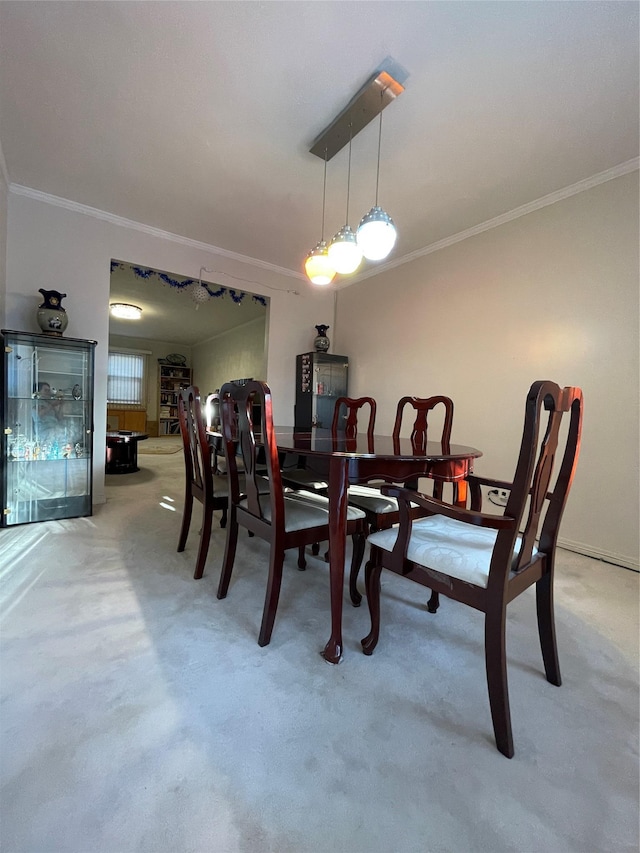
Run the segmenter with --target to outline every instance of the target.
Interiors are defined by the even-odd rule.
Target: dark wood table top
[[[391,435],[373,435],[373,446],[370,445],[366,433],[358,433],[355,439],[340,434],[334,439],[330,429],[314,428],[310,431],[301,431],[289,426],[275,426],[276,439],[278,448],[284,451],[298,452],[304,455],[356,457],[370,457],[394,459],[400,456],[409,460],[419,460],[427,457],[433,461],[463,460],[482,456],[482,452],[473,447],[451,443],[447,447],[438,442],[428,441],[423,452],[414,453],[410,438],[400,438],[399,444],[395,444]],[[218,430],[206,430],[214,444],[222,441],[222,433]],[[260,439],[257,432],[255,438]]]
[[[150,438],[147,433],[135,431],[107,431],[106,436],[107,440],[113,443],[118,442],[141,441]]]
[[[340,432],[334,440],[330,429],[314,428],[310,431],[302,432],[291,427],[275,426],[277,448],[307,455],[357,457],[395,458],[400,457],[409,460],[418,460],[427,457],[432,461],[467,459],[480,457],[482,452],[473,447],[451,443],[444,447],[440,442],[428,441],[423,452],[416,453],[412,447],[411,438],[401,438],[395,443],[391,435],[373,435],[373,445],[370,444],[366,433],[359,433],[353,438],[348,438]]]

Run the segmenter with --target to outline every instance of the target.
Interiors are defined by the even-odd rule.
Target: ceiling
[[[239,287],[231,290],[216,283],[203,271],[203,281],[212,295],[206,303],[198,304],[192,299],[192,291],[200,282],[197,275],[194,280],[168,272],[152,270],[113,259],[112,264],[110,294],[110,303],[119,302],[136,305],[143,310],[139,320],[123,320],[109,315],[109,334],[140,338],[190,346],[210,340],[230,330],[260,319],[266,322],[268,297],[253,298],[252,294]],[[254,329],[251,334],[265,334]]]
[[[373,73],[387,62],[400,70],[406,91],[384,111],[379,201],[396,221],[400,236],[391,263],[414,257],[431,245],[638,157],[638,2],[305,2],[24,2],[0,1],[0,140],[10,182],[194,239],[298,275],[305,255],[320,238],[323,162],[308,152],[311,144]],[[353,140],[350,222],[353,228],[374,202],[377,127],[371,123]],[[346,148],[328,163],[326,237],[330,237],[345,221],[347,156]]]

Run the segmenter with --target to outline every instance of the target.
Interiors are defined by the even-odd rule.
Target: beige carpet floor
[[[228,598],[215,597],[226,533],[215,526],[204,579],[193,581],[199,523],[196,515],[185,553],[176,553],[183,489],[181,456],[144,456],[138,473],[109,478],[108,501],[90,518],[27,525],[0,532],[1,699],[0,846],[4,853],[445,853],[516,851],[523,853],[626,853],[638,850],[638,574],[565,551],[559,552],[556,592],[557,624],[563,687],[550,686],[544,678],[536,630],[534,594],[521,595],[510,608],[507,643],[516,757],[509,761],[497,752],[493,739],[484,674],[482,617],[446,599],[435,617],[414,601],[411,585],[395,575],[384,578],[382,639],[372,658],[361,654],[359,641],[368,631],[367,603],[355,610],[344,597],[345,660],[337,667],[327,665],[318,654],[330,633],[327,564],[309,554],[307,571],[297,572],[295,554],[287,556],[280,606],[270,647],[259,648],[257,638],[266,583],[267,550],[261,541],[242,535]]]
[[[138,443],[138,455],[169,455],[181,452],[183,445],[182,440],[180,436],[170,436],[168,437],[152,437]]]

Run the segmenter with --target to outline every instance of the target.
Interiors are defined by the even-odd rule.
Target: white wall
[[[6,308],[6,260],[7,226],[8,192],[2,168],[0,168],[0,328],[8,328],[5,320]],[[0,148],[0,158],[2,158],[2,152]]]
[[[193,276],[203,266],[215,269],[217,282],[236,288],[238,278],[249,279],[251,292],[270,297],[270,323],[267,359],[267,379],[274,396],[274,417],[282,424],[292,424],[295,389],[295,355],[311,348],[317,322],[333,322],[333,294],[314,290],[303,281],[219,255],[199,244],[170,237],[152,229],[140,230],[39,199],[11,192],[8,201],[6,327],[38,333],[35,315],[40,299],[38,288],[56,289],[68,294],[63,303],[69,315],[69,324],[64,336],[97,340],[96,367],[95,448],[104,447],[106,416],[106,371],[108,348],[108,313],[111,258],[124,258],[150,268],[171,270],[178,275]],[[94,462],[94,501],[104,501],[104,456],[96,451]],[[300,295],[294,295],[286,290],[298,290]]]
[[[525,393],[533,379],[544,378],[584,387],[586,412],[582,455],[562,530],[563,538],[581,550],[626,564],[638,564],[638,174],[632,173],[339,292],[336,324],[332,292],[311,289],[304,282],[212,253],[204,247],[128,227],[11,192],[8,199],[5,327],[35,332],[39,286],[66,292],[69,323],[65,336],[96,339],[96,448],[104,444],[110,260],[125,257],[145,266],[190,276],[203,266],[215,269],[222,284],[225,274],[251,279],[251,291],[271,297],[266,379],[273,389],[276,421],[293,423],[295,354],[311,350],[317,322],[331,324],[332,351],[350,356],[350,394],[370,393],[377,397],[380,427],[389,428],[399,395],[446,393],[455,399],[454,440],[478,446],[486,454],[476,468],[501,476],[511,474],[520,437]],[[104,458],[97,452],[94,463],[95,501],[104,500]],[[300,297],[284,292],[299,289]]]
[[[475,470],[502,476],[512,476],[521,434],[526,391],[535,379],[551,379],[562,385],[581,385],[585,396],[585,417],[581,458],[561,530],[564,541],[576,549],[626,565],[638,567],[638,351],[639,280],[638,259],[638,175],[637,171],[340,291],[334,350],[350,356],[350,395],[370,394],[377,398],[379,429],[389,429],[399,396],[445,394],[455,399],[453,441],[478,447],[485,453]]]
[[[267,375],[265,356],[266,317],[257,319],[217,336],[211,340],[195,346],[192,353],[194,382],[199,388],[203,397],[208,393],[218,389],[227,381],[240,378],[250,378],[265,380]],[[292,419],[288,418],[288,423],[292,423]]]

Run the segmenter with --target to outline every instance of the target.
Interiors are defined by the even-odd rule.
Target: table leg
[[[322,653],[326,661],[333,664],[338,664],[342,657],[342,609],[346,544],[347,488],[347,460],[340,457],[331,457],[329,471],[329,530],[331,629],[331,636]]]
[[[455,483],[456,489],[456,496],[454,505],[462,508],[466,508],[467,504],[468,484],[468,480],[460,480]]]

